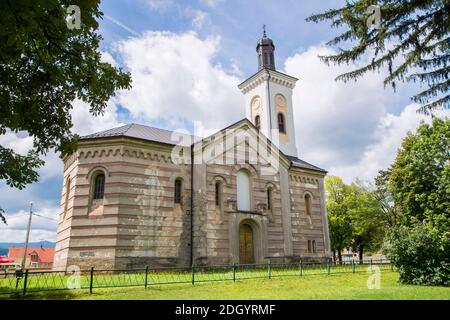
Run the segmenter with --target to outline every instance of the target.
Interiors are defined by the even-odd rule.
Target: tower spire
[[[264,69],[268,69],[275,70],[275,62],[274,53],[275,47],[272,40],[267,37],[266,29],[266,25],[263,23],[263,37],[258,41],[256,49],[258,57],[258,70]]]

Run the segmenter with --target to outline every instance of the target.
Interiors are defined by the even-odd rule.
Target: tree
[[[348,186],[344,184],[341,178],[336,176],[330,176],[325,179],[325,185],[327,200],[327,208],[329,223],[330,243],[335,261],[337,252],[339,262],[342,263],[342,250],[350,245],[352,237],[352,229],[351,220],[348,211],[347,202]]]
[[[392,85],[395,91],[396,81],[417,81],[426,86],[425,90],[413,96],[412,101],[423,104],[418,111],[428,114],[437,108],[450,108],[449,83],[449,60],[450,2],[443,0],[404,1],[382,0],[355,0],[346,2],[345,6],[308,17],[307,21],[319,22],[329,20],[333,28],[344,28],[343,32],[327,43],[331,46],[340,45],[338,54],[319,57],[328,64],[332,63],[340,65],[357,61],[368,53],[372,56],[370,63],[336,78],[343,81],[356,80],[368,72],[388,68],[389,74],[384,80],[385,85]],[[367,13],[370,5],[378,5],[380,9],[380,28],[371,28],[367,20],[376,18]]]
[[[375,177],[375,188],[372,194],[374,198],[379,204],[380,208],[383,213],[384,219],[383,219],[387,228],[392,227],[398,224],[398,211],[393,198],[393,194],[389,191],[388,185],[390,170],[380,170],[377,177]]]
[[[418,127],[417,134],[408,134],[404,140],[394,162],[391,167],[389,177],[389,188],[394,200],[405,220],[404,224],[412,224],[418,221],[426,220],[433,223],[437,226],[450,230],[449,220],[450,216],[450,131],[450,120],[445,120],[434,118],[431,126],[424,123]]]
[[[386,252],[390,258],[391,262],[395,265],[400,274],[399,281],[403,283],[425,285],[437,285],[450,286],[450,241],[444,241],[424,223],[417,223],[410,227],[402,226],[394,227],[389,233],[385,248]]]
[[[45,155],[51,148],[63,155],[73,152],[78,137],[71,132],[72,124],[70,113],[74,99],[78,99],[89,104],[91,113],[95,116],[104,113],[107,102],[117,89],[129,89],[131,82],[130,74],[101,61],[99,46],[102,37],[97,33],[99,20],[102,16],[99,7],[100,0],[60,0],[56,1],[38,0],[5,0],[0,2],[0,75],[0,135],[10,132],[25,132],[34,138],[33,149],[26,155],[19,155],[13,150],[0,146],[0,179],[5,180],[8,185],[21,189],[30,183],[37,181],[39,176],[36,171],[43,163],[38,156]],[[81,13],[80,28],[69,28],[67,10],[70,5],[78,5]]]
[[[7,224],[7,223],[6,219],[4,215],[4,211],[1,207],[0,210],[0,221],[1,219],[3,223],[6,224]]]
[[[450,152],[450,119],[433,118],[432,125],[422,123],[415,134],[408,134],[404,140],[395,160],[390,169],[387,187],[392,196],[399,214],[397,226],[391,230],[386,248],[387,252],[400,272],[401,280],[407,283],[438,284],[444,284],[449,282],[450,274]]]
[[[363,260],[364,251],[377,252],[381,247],[384,239],[386,223],[385,222],[385,216],[379,201],[376,199],[375,192],[369,186],[365,186],[360,182],[358,181],[350,186],[349,199],[349,214],[352,224],[352,247],[359,252],[359,260]]]
[[[372,251],[379,251],[383,242],[385,231],[385,217],[379,201],[375,198],[375,193],[372,189],[358,181],[347,186],[340,177],[334,176],[326,177],[325,184],[327,199],[327,209],[329,220],[329,225],[331,248],[335,254],[337,252],[339,262],[342,262],[342,250],[347,247],[352,247],[358,251],[360,260],[362,260],[365,250]]]

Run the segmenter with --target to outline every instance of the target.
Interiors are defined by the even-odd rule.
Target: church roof
[[[86,140],[103,138],[122,137],[127,137],[173,145],[177,145],[180,141],[180,145],[188,147],[201,140],[203,138],[195,136],[158,128],[133,123],[119,127],[118,127],[92,134],[81,137],[81,140]],[[294,167],[322,172],[326,172],[326,170],[322,169],[296,157],[285,155],[290,162],[292,167]],[[223,130],[232,127],[244,121],[248,122],[253,127],[257,130],[253,123],[252,123],[245,118],[221,130]]]
[[[292,156],[285,156],[291,161],[291,165],[294,167],[302,168],[307,169],[324,172],[326,172],[326,170],[322,169],[307,162],[296,157]]]
[[[81,137],[81,140],[116,137],[127,137],[158,142],[166,144],[175,145],[179,144],[183,146],[191,146],[195,142],[201,140],[201,138],[195,136],[158,128],[133,123],[123,126],[114,128],[89,135]]]

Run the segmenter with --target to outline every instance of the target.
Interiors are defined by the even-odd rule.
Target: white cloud
[[[124,108],[128,109],[133,117],[142,121],[152,122],[163,119],[172,127],[189,122],[200,121],[209,127],[219,129],[235,121],[245,117],[244,102],[243,97],[237,87],[240,79],[224,70],[222,66],[214,62],[215,55],[219,49],[220,38],[216,37],[201,39],[193,32],[178,34],[167,32],[147,32],[141,37],[119,42],[115,47],[123,62],[131,73],[133,80],[133,88],[128,91],[123,91],[118,94],[117,100]]]
[[[93,116],[89,111],[89,105],[82,101],[78,100],[74,101],[73,105],[73,109],[71,110],[71,114],[73,125],[72,131],[80,135],[85,135],[90,134],[104,130],[110,129],[125,124],[120,122],[118,118],[117,107],[113,102],[114,97],[108,104],[103,115]]]
[[[102,51],[104,52],[101,52],[101,62],[106,62],[110,64],[115,67],[117,66],[117,63],[110,53],[106,51]]]
[[[399,116],[390,113],[390,108],[399,98],[398,94],[389,89],[383,89],[382,81],[385,75],[380,73],[369,73],[356,82],[335,82],[335,77],[354,68],[356,66],[328,66],[319,60],[318,56],[333,53],[331,49],[321,46],[314,46],[303,52],[286,59],[285,68],[287,73],[299,78],[293,97],[297,142],[299,146],[300,157],[328,170],[330,174],[340,175],[349,183],[357,177],[364,179],[371,179],[377,174],[378,170],[387,168],[394,159],[396,152],[407,131],[415,129],[424,117],[416,113],[417,105],[408,105]]]
[[[195,10],[193,13],[192,25],[195,30],[199,30],[203,28],[209,21],[208,15],[206,12],[199,10]]]
[[[174,0],[145,0],[145,1],[150,9],[152,10],[161,11],[165,10],[171,7],[175,3]]]
[[[213,8],[220,4],[224,2],[224,0],[201,0],[201,2],[208,6]]]
[[[51,241],[55,241],[56,236],[57,218],[58,208],[54,207],[44,207],[35,212],[35,213],[48,218],[44,218],[39,216],[33,216],[30,235],[30,242],[35,242],[43,240]],[[8,225],[0,224],[0,242],[24,242],[28,220],[28,211],[22,210],[15,213],[7,215],[7,219]]]
[[[374,131],[374,137],[376,137],[376,142],[367,146],[361,156],[360,160],[350,165],[341,165],[337,164],[330,168],[330,173],[345,177],[347,182],[354,181],[356,177],[366,180],[370,180],[377,175],[378,171],[382,169],[387,169],[395,159],[396,154],[401,145],[403,139],[408,132],[415,132],[421,121],[431,122],[431,118],[421,115],[416,112],[418,105],[412,104],[406,107],[399,116],[388,113],[381,118],[377,127]]]

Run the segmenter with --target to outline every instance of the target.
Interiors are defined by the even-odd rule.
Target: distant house
[[[29,247],[27,250],[25,268],[52,268],[55,250],[54,248],[34,247]],[[14,260],[14,263],[21,264],[23,257],[24,251],[24,247],[10,247],[8,253],[8,258]]]

